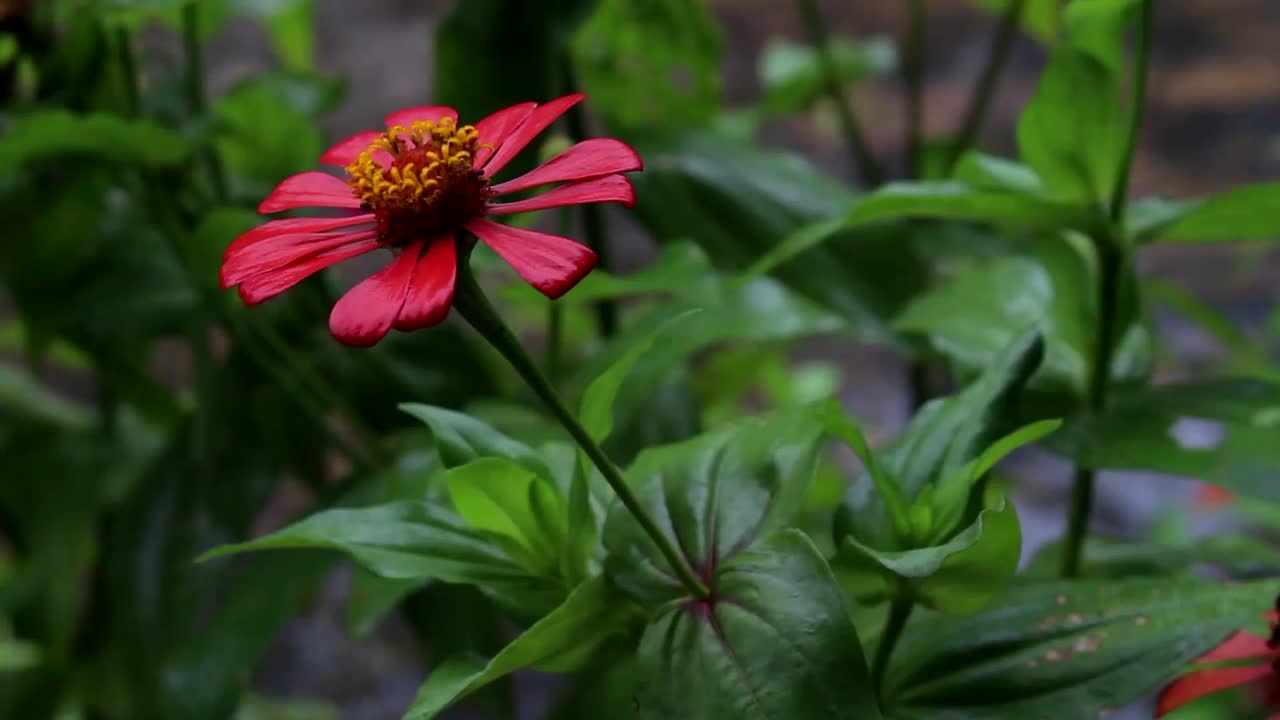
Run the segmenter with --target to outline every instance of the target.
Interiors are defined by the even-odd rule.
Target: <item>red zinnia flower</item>
[[[1235,499],[1235,495],[1230,491],[1212,484],[1202,483],[1197,490],[1195,503],[1198,509],[1205,510],[1213,510],[1232,503]]]
[[[530,102],[503,109],[473,125],[459,126],[453,108],[434,106],[402,110],[386,117],[387,131],[361,132],[335,145],[319,158],[324,163],[346,168],[346,181],[324,172],[305,172],[285,179],[257,208],[263,215],[307,206],[340,209],[340,217],[273,219],[237,238],[226,251],[221,270],[222,288],[237,286],[244,303],[252,305],[273,297],[325,267],[380,248],[390,249],[395,256],[385,267],[349,290],[333,307],[329,322],[332,335],[344,344],[361,347],[374,346],[392,327],[404,331],[431,327],[446,318],[453,298],[456,264],[455,234],[465,229],[487,244],[532,286],[554,300],[569,290],[596,265],[596,254],[569,238],[502,225],[484,217],[596,202],[635,203],[634,189],[622,173],[643,168],[637,152],[617,139],[600,138],[581,141],[525,175],[493,185],[490,179],[539,134],[585,96],[577,93],[540,105]],[[538,196],[498,204],[491,199],[551,183],[565,183]]]
[[[1237,686],[1248,686],[1254,689],[1259,699],[1270,710],[1280,709],[1280,630],[1277,626],[1279,615],[1274,611],[1266,614],[1273,628],[1270,638],[1243,631],[1237,632],[1196,660],[1195,665],[1221,665],[1190,673],[1169,684],[1160,694],[1157,705],[1157,717],[1161,717],[1186,704],[1203,696]],[[1280,712],[1268,715],[1268,720],[1280,720]]]

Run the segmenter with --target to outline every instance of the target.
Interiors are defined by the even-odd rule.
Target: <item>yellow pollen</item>
[[[475,194],[485,183],[479,172],[472,167],[479,146],[477,129],[470,125],[458,126],[454,120],[446,117],[435,121],[425,120],[415,122],[410,126],[395,126],[373,141],[346,169],[349,185],[357,197],[375,211],[426,210],[451,193]],[[379,152],[385,152],[393,158],[390,166],[384,168],[373,156]]]

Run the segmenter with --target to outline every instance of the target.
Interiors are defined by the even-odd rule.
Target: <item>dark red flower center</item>
[[[479,135],[473,126],[459,126],[450,118],[415,122],[411,127],[394,126],[376,140],[347,167],[348,184],[367,210],[374,214],[380,241],[386,245],[399,246],[417,239],[428,239],[457,230],[467,221],[482,214],[489,182],[474,165]]]

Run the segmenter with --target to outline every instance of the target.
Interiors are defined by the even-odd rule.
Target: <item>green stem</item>
[[[116,39],[118,60],[123,78],[126,95],[126,106],[130,115],[136,118],[142,114],[141,94],[138,81],[136,57],[130,32],[124,28],[119,28],[116,32]]]
[[[816,0],[796,0],[811,42],[818,57],[824,86],[834,105],[845,139],[864,184],[869,187],[875,187],[883,182],[884,172],[872,153],[854,109],[844,90],[831,48],[828,35]]]
[[[1139,35],[1136,53],[1136,62],[1132,82],[1131,118],[1126,142],[1111,200],[1111,220],[1118,226],[1123,222],[1127,201],[1129,183],[1139,135],[1144,119],[1147,81],[1149,69],[1153,19],[1154,0],[1142,0],[1139,24]]]
[[[905,88],[905,102],[907,165],[907,176],[920,177],[923,171],[923,111],[924,73],[926,46],[926,9],[925,0],[908,0],[908,32],[905,44],[906,58],[903,67],[903,80]]]
[[[181,21],[184,55],[184,90],[188,106],[194,115],[206,120],[207,106],[203,50],[200,37],[198,2],[189,2],[182,7]],[[228,193],[226,175],[216,148],[210,143],[205,159],[218,199],[225,200]]]
[[[460,239],[460,252],[453,308],[501,354],[539,397],[599,470],[619,499],[655,544],[688,592],[695,598],[702,599],[709,597],[709,590],[693,573],[667,536],[662,532],[627,484],[620,471],[581,425],[527,352],[490,303],[471,272],[469,264],[469,248],[465,250]]]
[[[884,678],[893,652],[900,638],[915,605],[910,596],[901,593],[890,603],[889,614],[877,645],[876,653],[871,668],[872,684],[878,696],[883,692]]]
[[[947,164],[948,175],[965,152],[973,146],[978,136],[1006,65],[1027,4],[1026,0],[1011,0],[994,35],[990,49],[971,98],[961,130],[952,145]]]
[[[1126,145],[1120,162],[1110,206],[1111,230],[1094,238],[1099,277],[1097,307],[1098,321],[1088,389],[1088,411],[1096,415],[1105,410],[1110,384],[1110,374],[1117,332],[1121,282],[1127,261],[1127,242],[1123,228],[1129,181],[1139,133],[1143,122],[1150,57],[1154,0],[1142,0],[1139,35],[1132,88],[1131,119]],[[1074,477],[1067,532],[1064,540],[1061,573],[1065,578],[1079,575],[1083,561],[1083,549],[1092,509],[1096,473],[1092,468],[1077,467]]]

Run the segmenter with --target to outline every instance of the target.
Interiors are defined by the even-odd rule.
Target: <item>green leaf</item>
[[[880,551],[861,543],[852,535],[845,536],[839,555],[833,562],[833,568],[845,591],[862,602],[872,602],[896,597],[901,586],[919,603],[948,612],[963,613],[976,611],[986,605],[1015,576],[1021,548],[1020,528],[1013,504],[1002,499],[996,506],[983,510],[970,526],[942,544],[903,551]]]
[[[507,436],[491,426],[462,413],[444,408],[415,403],[406,403],[399,406],[401,410],[425,423],[431,428],[442,463],[449,468],[457,467],[483,457],[495,457],[509,459],[545,478],[552,479],[552,474],[541,456],[530,447]]]
[[[450,495],[457,512],[474,528],[495,535],[510,556],[519,561],[533,573],[546,577],[555,577],[555,570],[567,531],[567,511],[564,500],[550,481],[509,460],[501,458],[482,458],[449,470],[446,474]]]
[[[769,40],[760,59],[759,73],[763,94],[762,106],[768,113],[781,114],[806,112],[825,95],[825,82],[818,54],[811,46],[796,44],[784,39]],[[893,71],[898,63],[896,48],[890,37],[872,37],[860,40],[834,38],[829,44],[838,76],[843,83],[854,83],[867,77],[884,75]]]
[[[1012,340],[978,377],[957,394],[930,402],[923,406],[891,446],[879,454],[879,467],[898,484],[905,497],[916,499],[927,486],[938,483],[966,465],[1001,432],[1000,423],[1009,421],[1011,405],[1042,361],[1044,344],[1035,330],[1026,330]],[[876,550],[897,551],[913,549],[912,539],[895,533],[884,505],[885,500],[865,474],[853,484],[837,517],[838,537],[850,533],[861,543]],[[922,541],[927,534],[913,538]]]
[[[1178,218],[1144,239],[1148,241],[1193,242],[1213,242],[1280,239],[1280,222],[1274,209],[1280,205],[1280,183],[1262,183],[1243,186],[1197,202],[1182,212]]]
[[[0,363],[0,410],[26,418],[39,420],[70,429],[88,429],[93,423],[93,415],[89,408],[56,394],[44,385],[27,370],[7,363]]]
[[[598,0],[594,12],[581,24],[570,45],[582,89],[592,96],[596,108],[612,123],[620,126],[643,127],[661,124],[680,126],[707,126],[720,109],[720,59],[722,43],[717,25],[704,0]]]
[[[1242,626],[1262,630],[1261,615],[1271,607],[1280,585],[1276,580],[1235,584],[1185,579],[1154,578],[1146,579],[1081,581],[1024,586],[1008,593],[986,612],[962,617],[934,616],[909,625],[896,650],[885,684],[886,713],[892,719],[1016,720],[1047,717],[1075,720],[1095,719],[1101,711],[1137,700],[1180,672],[1193,660]]]
[[[15,118],[0,136],[0,174],[14,172],[27,163],[70,156],[94,158],[152,169],[177,167],[186,159],[188,152],[184,139],[173,131],[145,121],[125,119],[105,113],[78,115],[62,110],[50,110],[30,113]]]
[[[314,44],[315,7],[313,0],[232,0],[232,6],[238,11],[252,16],[264,22],[274,49],[286,68],[307,70],[314,64]]]
[[[1074,0],[1065,7],[1065,20],[1069,45],[1088,53],[1106,65],[1110,71],[1118,76],[1123,70],[1126,50],[1126,32],[1137,17],[1140,0]]]
[[[1049,195],[1056,200],[1105,207],[1113,187],[1126,140],[1126,114],[1121,103],[1116,74],[1091,55],[1068,46],[1059,46],[1054,52],[1034,95],[1021,115],[1017,130],[1018,145],[1022,160],[1035,169],[1044,182]]]
[[[595,577],[576,588],[561,605],[521,634],[486,664],[464,659],[452,659],[434,669],[405,715],[403,720],[428,720],[468,694],[516,670],[529,667],[556,672],[568,672],[588,665],[596,650],[615,634],[624,631],[635,615],[635,609],[614,593],[602,577]]]
[[[859,639],[844,602],[823,559],[810,540],[797,530],[787,530],[730,558],[716,573],[716,598],[706,602],[670,602],[657,612],[647,627],[638,652],[639,687],[636,700],[639,717],[660,720],[679,717],[740,719],[827,718],[834,720],[876,720],[880,717]]]
[[[660,242],[696,240],[717,268],[744,269],[763,260],[790,234],[839,214],[854,196],[841,182],[818,171],[808,160],[792,154],[770,151],[705,132],[635,132],[628,135],[646,160],[646,171],[633,177],[639,198],[635,213]],[[819,238],[820,246],[807,242],[803,256],[796,252],[786,254],[787,263],[773,262],[770,272],[787,287],[844,318],[843,324],[863,337],[892,342],[892,335],[884,328],[884,319],[898,309],[928,278],[924,262],[915,253],[902,250],[902,228],[887,224],[847,229],[836,226]]]
[[[1051,46],[1057,38],[1062,22],[1060,0],[1025,0],[1022,16],[1022,27],[1043,44]],[[976,3],[990,10],[994,13],[1003,14],[1011,3],[1018,0],[975,0]]]
[[[201,561],[243,552],[271,549],[328,549],[346,553],[366,568],[386,578],[410,580],[436,579],[450,583],[476,584],[503,597],[532,597],[543,602],[561,592],[554,584],[535,577],[490,543],[484,534],[467,526],[462,519],[452,513],[424,502],[405,501],[360,509],[334,509],[320,512],[284,529],[249,542],[222,546],[202,555]]]
[[[1074,228],[1087,229],[1092,221],[1087,211],[1079,206],[1037,196],[979,188],[954,180],[892,182],[863,197],[850,208],[845,217],[848,224],[863,224],[881,220],[901,218],[944,218],[1052,229]]]
[[[289,96],[281,94],[278,82],[273,78],[251,79],[238,85],[216,101],[213,108],[219,123],[216,147],[228,168],[252,183],[241,192],[246,195],[269,191],[271,186],[289,175],[314,167],[317,158],[324,148],[323,139],[310,117],[289,104]]]
[[[30,643],[14,640],[0,639],[0,674],[21,671],[38,666],[41,661],[41,653],[39,647]]]
[[[1031,423],[999,439],[985,450],[976,458],[938,481],[933,499],[934,528],[930,539],[941,540],[949,536],[961,520],[972,488],[984,476],[1002,459],[1019,448],[1041,440],[1061,427],[1063,421],[1055,419]]]
[[[198,224],[194,233],[184,236],[188,243],[184,250],[188,267],[192,269],[191,275],[210,289],[219,288],[218,272],[226,249],[238,236],[263,223],[263,218],[253,211],[238,207],[218,207],[209,211]]]
[[[674,538],[692,572],[709,578],[729,559],[775,531],[790,526],[801,507],[814,475],[822,430],[807,412],[785,412],[744,421],[737,427],[676,444],[644,451],[625,473],[641,504],[668,537]],[[622,590],[650,608],[684,595],[663,555],[622,505],[615,503],[607,518],[604,535],[607,571]]]
[[[1280,502],[1280,486],[1270,480],[1280,469],[1280,446],[1274,441],[1280,422],[1280,385],[1258,380],[1224,378],[1116,391],[1109,400],[1106,412],[1099,416],[1084,416],[1073,419],[1047,443],[1051,449],[1069,456],[1086,467],[1099,469],[1140,470],[1192,477],[1245,496]],[[1179,438],[1179,434],[1198,432],[1202,437]]]
[[[1170,542],[1122,540],[1094,536],[1087,539],[1084,547],[1081,574],[1093,578],[1122,578],[1138,576],[1165,576],[1189,573],[1198,565],[1210,565],[1224,569],[1234,577],[1262,573],[1273,574],[1280,566],[1280,548],[1264,539],[1240,533],[1221,534],[1216,533],[1186,541]],[[1023,572],[1024,576],[1051,580],[1058,577],[1061,566],[1062,543],[1054,542],[1044,546],[1037,552]]]

